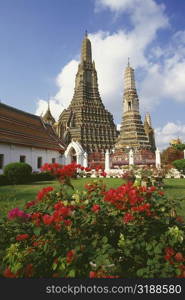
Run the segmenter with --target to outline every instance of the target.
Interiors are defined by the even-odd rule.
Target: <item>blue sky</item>
[[[153,125],[156,130],[156,137],[159,148],[166,148],[171,138],[179,137],[185,141],[185,122],[184,118],[185,106],[185,19],[183,14],[185,10],[185,1],[179,0],[61,0],[0,0],[0,98],[2,102],[20,109],[33,113],[41,114],[46,108],[46,101],[50,99],[52,113],[57,118],[62,109],[68,105],[72,97],[74,87],[74,83],[84,31],[87,29],[92,43],[92,49],[98,74],[100,93],[105,106],[113,113],[115,122],[119,125],[121,117],[124,69],[126,65],[128,55],[131,59],[131,65],[135,68],[136,84],[138,91],[142,116],[148,111],[151,113]]]

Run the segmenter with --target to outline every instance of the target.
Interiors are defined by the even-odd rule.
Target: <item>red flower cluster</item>
[[[147,216],[151,216],[151,209],[150,211],[151,206],[149,202],[145,202],[147,197],[148,200],[151,196],[153,191],[155,191],[155,187],[148,188],[144,187],[139,187],[139,188],[132,185],[132,183],[128,183],[121,186],[116,189],[110,189],[109,191],[105,192],[104,201],[109,202],[114,205],[117,209],[125,211],[130,211],[130,213],[124,215],[124,222],[127,223],[132,220],[133,220],[133,215],[131,215],[135,212],[145,212]]]
[[[3,272],[4,277],[9,278],[17,278],[18,276],[17,275],[19,274],[15,273],[17,274],[12,273],[9,267],[7,267],[4,272],[4,274]]]
[[[91,168],[89,167],[84,167],[80,165],[77,165],[77,169],[78,167],[81,171],[90,172],[91,170]]]
[[[69,250],[71,251],[68,251],[66,255],[66,259],[67,263],[71,263],[74,258],[75,252],[74,250]]]
[[[93,212],[98,213],[101,209],[100,205],[96,204],[98,205],[94,204],[91,209]]]
[[[123,218],[124,223],[126,224],[131,221],[135,219],[133,215],[129,213],[126,213]]]
[[[119,278],[119,276],[109,275],[104,272],[105,271],[100,270],[98,271],[94,272],[96,271],[90,271],[89,276],[89,278]]]
[[[42,216],[43,223],[46,225],[49,225],[53,222],[54,218],[53,216],[46,214]]]
[[[44,188],[38,192],[37,196],[37,200],[41,201],[49,192],[53,191],[54,188],[50,186],[45,188]]]
[[[180,278],[185,278],[185,265],[179,265],[178,267],[181,272],[181,274],[177,277]]]
[[[36,225],[34,226],[40,226],[41,219],[42,215],[42,213],[38,212],[34,212],[31,216],[31,220],[32,219],[34,224]]]
[[[25,268],[25,277],[32,277],[33,275],[33,264],[28,264]]]
[[[77,169],[82,168],[81,165],[74,163],[72,163],[64,166],[54,163],[56,164],[50,164],[46,163],[48,164],[43,165],[41,169],[43,171],[48,171],[52,173],[55,176],[62,180],[64,179],[73,177],[77,170]]]
[[[164,258],[165,260],[170,262],[172,265],[174,263],[172,259],[172,258],[175,254],[175,250],[174,252],[173,248],[169,248],[169,247],[165,249],[165,254]]]
[[[25,208],[28,208],[35,205],[36,203],[35,199],[34,201],[30,201],[26,203]]]
[[[45,171],[50,172],[54,175],[56,175],[59,168],[62,168],[63,166],[57,163],[49,164],[50,163],[46,163],[41,167],[41,171],[43,172]]]
[[[136,207],[132,207],[131,210],[133,211],[144,212],[145,211],[148,217],[149,216],[151,215],[150,206],[150,204],[148,203],[143,204],[145,205],[140,205]]]
[[[17,235],[16,238],[17,241],[21,241],[29,238],[29,235],[27,234],[19,234],[21,235]]]
[[[110,189],[109,191],[105,192],[104,201],[112,203],[117,208],[121,210],[125,210],[126,209],[130,206],[133,206],[142,203],[144,200],[140,192],[140,190],[135,187],[130,183],[129,183],[122,185],[116,189]]]
[[[105,168],[101,165],[99,165],[95,167],[96,172],[97,171],[102,170]]]
[[[165,248],[165,254],[164,258],[165,260],[170,262],[170,264],[174,264],[174,262],[181,262],[185,261],[185,259],[182,254],[183,253],[179,252],[175,253],[174,249],[169,247],[167,248]]]

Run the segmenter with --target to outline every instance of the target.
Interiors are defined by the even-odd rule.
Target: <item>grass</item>
[[[57,181],[46,181],[44,182],[38,182],[24,185],[6,186],[0,187],[0,216],[6,215],[9,210],[16,207],[23,208],[26,202],[34,200],[36,195],[38,191],[44,187],[49,186],[57,187],[59,185]],[[165,179],[165,192],[169,198],[177,200],[181,203],[182,207],[180,211],[177,212],[181,215],[185,217],[185,179]],[[95,180],[91,178],[84,178],[82,179],[76,179],[72,181],[74,187],[78,190],[83,190],[86,183]],[[123,183],[123,180],[118,178],[107,178],[102,180],[106,183],[108,189],[112,187],[116,188]]]

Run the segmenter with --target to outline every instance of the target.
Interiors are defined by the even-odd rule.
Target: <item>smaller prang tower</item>
[[[123,108],[123,114],[121,126],[120,131],[120,135],[119,135],[115,146],[115,150],[120,150],[124,151],[126,149],[131,148],[134,150],[144,150],[142,149],[150,150],[154,150],[155,140],[151,143],[149,131],[147,128],[146,132],[143,124],[139,110],[139,100],[136,89],[135,82],[134,69],[130,67],[129,59],[128,64],[125,70],[124,77],[124,85]],[[150,121],[150,125],[148,125],[151,129],[151,119]],[[153,137],[154,140],[154,134]]]
[[[144,126],[145,132],[148,138],[149,142],[150,143],[152,152],[154,152],[156,150],[155,137],[154,133],[154,129],[152,128],[151,117],[149,113],[146,113],[145,119],[144,122]]]

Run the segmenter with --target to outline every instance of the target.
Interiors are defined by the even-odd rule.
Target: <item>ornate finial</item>
[[[86,29],[85,31],[85,37],[87,38],[88,37],[88,33]]]
[[[130,67],[130,57],[128,57],[128,67]]]

